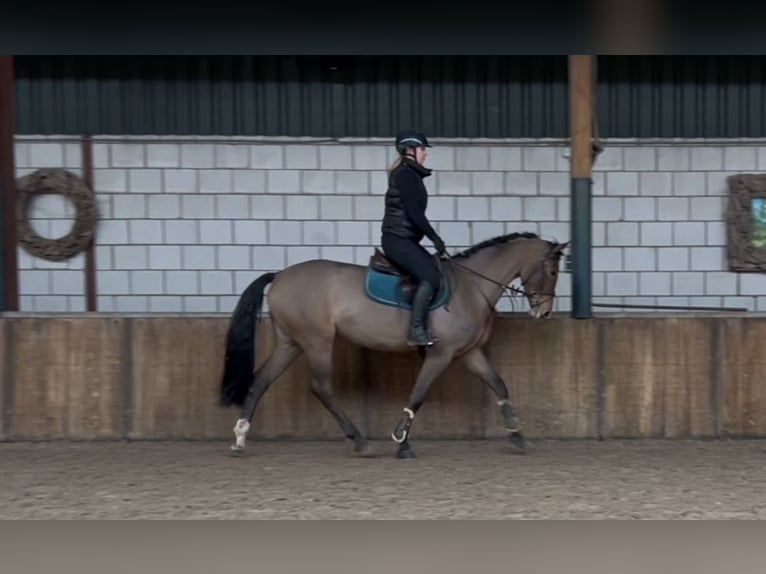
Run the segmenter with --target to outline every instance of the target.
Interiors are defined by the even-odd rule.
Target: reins
[[[460,263],[448,253],[445,252],[445,256],[452,264],[461,269],[477,276],[501,288],[502,292],[501,297],[507,296],[511,304],[511,307],[514,308],[513,293],[517,296],[527,296],[528,298],[534,295],[543,295],[552,298],[556,295],[552,292],[536,291],[529,293],[523,289],[510,285],[506,285],[468,267]],[[540,260],[540,283],[542,283],[542,267],[545,260],[549,258],[549,254],[547,254]],[[530,303],[530,307],[535,308],[541,306],[544,301],[538,301],[534,303]],[[531,277],[531,273],[526,279],[522,279],[522,284],[526,284],[527,280]]]

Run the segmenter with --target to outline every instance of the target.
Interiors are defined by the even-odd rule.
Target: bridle
[[[546,261],[554,261],[553,250],[555,246],[551,245],[547,253],[539,260],[539,268],[531,273],[525,278],[521,278],[522,285],[526,285],[536,272],[538,276],[537,289],[528,292],[515,286],[504,284],[461,264],[451,256],[445,253],[449,261],[457,267],[463,270],[473,274],[501,288],[502,292],[501,296],[507,296],[513,309],[513,293],[517,296],[526,296],[532,309],[539,307],[546,301],[551,300],[555,297],[555,292],[543,291],[542,287]],[[540,298],[541,295],[548,298]]]

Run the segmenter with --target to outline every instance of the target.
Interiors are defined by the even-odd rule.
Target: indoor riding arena
[[[762,94],[766,57],[726,56],[0,56],[0,187],[3,204],[0,358],[0,519],[765,519],[761,483],[766,451],[766,390],[761,336],[766,334],[766,117],[760,106],[747,105]],[[232,450],[240,407],[220,405],[228,329],[243,292],[259,277],[315,258],[366,266],[379,244],[388,168],[396,157],[393,138],[401,129],[420,129],[430,141],[427,215],[453,255],[507,234],[528,231],[550,241],[571,242],[560,262],[551,318],[533,317],[528,287],[517,278],[497,301],[484,354],[508,392],[526,448],[512,442],[504,408],[493,388],[457,359],[439,374],[414,417],[408,439],[414,458],[400,459],[393,436],[423,364],[439,347],[386,352],[337,338],[331,351],[333,399],[370,443],[359,453],[312,385],[312,364],[301,354],[262,395],[242,452]],[[267,291],[255,333],[255,368],[264,365],[277,344]],[[436,318],[458,316],[459,301],[430,312]]]

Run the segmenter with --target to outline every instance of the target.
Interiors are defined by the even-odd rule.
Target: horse
[[[298,263],[258,276],[243,291],[232,314],[226,337],[223,374],[218,405],[242,407],[234,428],[235,442],[230,447],[236,457],[242,454],[256,407],[264,394],[293,361],[304,353],[309,366],[312,392],[336,420],[345,437],[353,441],[355,454],[368,455],[368,441],[335,400],[332,379],[333,346],[336,335],[362,348],[391,352],[405,352],[414,348],[407,345],[409,307],[416,283],[375,249],[367,266],[319,258]],[[417,347],[423,361],[402,416],[390,436],[397,445],[396,458],[413,458],[415,454],[409,443],[411,425],[433,383],[453,361],[459,361],[495,393],[512,451],[524,453],[526,442],[506,384],[481,349],[491,336],[495,304],[509,288],[526,296],[533,319],[549,319],[553,310],[560,258],[568,244],[545,240],[531,232],[517,232],[490,238],[456,254],[433,255],[442,275],[441,286],[432,300],[427,325],[440,342],[431,347]],[[276,345],[258,370],[254,370],[256,326],[266,296]],[[518,277],[523,289],[510,286]]]

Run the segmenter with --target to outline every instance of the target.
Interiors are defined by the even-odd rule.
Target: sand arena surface
[[[503,441],[466,442],[415,440],[411,444],[419,458],[412,460],[394,459],[394,442],[374,442],[375,458],[355,458],[349,444],[341,441],[319,442],[261,441],[250,439],[243,458],[230,458],[227,442],[0,443],[0,519],[136,519],[140,518],[223,519],[581,519],[766,519],[766,502],[763,486],[766,440],[714,441],[533,441],[527,455],[512,455]]]

